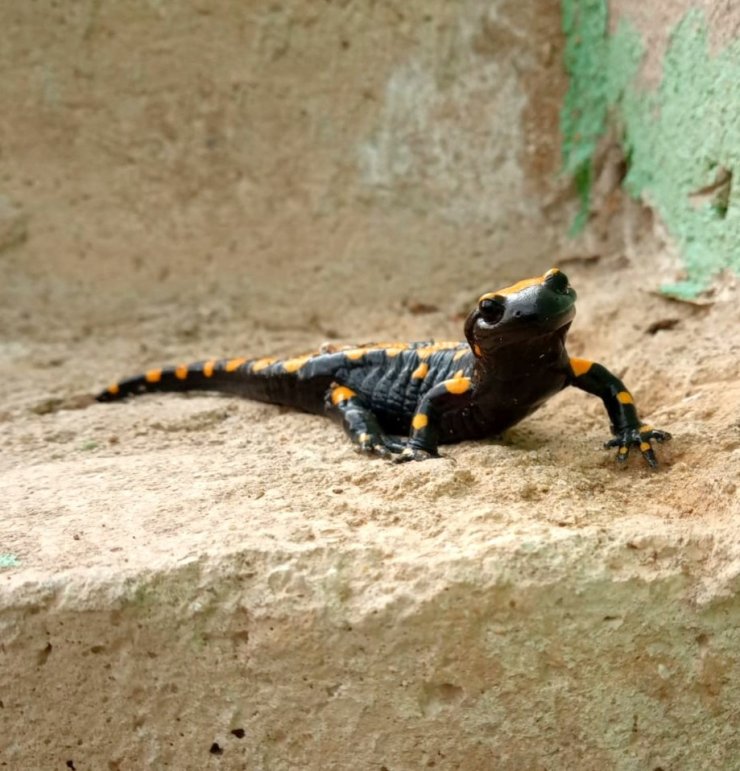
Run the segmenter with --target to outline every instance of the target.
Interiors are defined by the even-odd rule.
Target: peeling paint
[[[20,562],[17,557],[13,554],[9,553],[0,553],[0,569],[10,568],[19,566]]]
[[[645,51],[640,35],[623,19],[613,36],[607,35],[607,3],[603,0],[563,0],[563,25],[567,37],[566,64],[571,81],[561,116],[564,170],[575,178],[581,199],[581,209],[572,230],[582,230],[588,217],[592,170],[591,163],[597,142],[611,122],[619,128],[628,164],[625,188],[632,196],[642,198],[658,212],[679,246],[686,268],[684,281],[662,287],[667,294],[688,298],[707,288],[712,277],[726,268],[740,273],[740,205],[737,180],[740,175],[740,39],[712,56],[709,49],[707,24],[701,11],[690,11],[672,32],[663,64],[663,78],[656,90],[642,87],[638,74]]]

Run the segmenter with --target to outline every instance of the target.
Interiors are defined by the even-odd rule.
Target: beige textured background
[[[0,194],[20,208],[27,222],[28,242],[11,254],[3,254],[2,304],[11,311],[41,298],[68,324],[78,324],[81,312],[92,320],[141,313],[143,305],[211,293],[241,314],[295,323],[320,310],[325,316],[381,301],[400,300],[412,285],[435,301],[447,295],[442,277],[453,276],[456,287],[474,287],[494,272],[509,278],[550,263],[554,238],[541,211],[541,201],[555,201],[561,185],[553,175],[558,163],[557,113],[566,82],[560,67],[559,3],[553,1],[528,9],[515,2],[430,2],[214,3],[92,2],[75,3],[4,3],[0,132],[4,166]],[[332,309],[326,309],[321,288],[333,295]]]
[[[0,6],[0,504],[0,700],[0,763],[12,769],[323,769],[410,771],[421,769],[732,769],[738,757],[740,540],[737,522],[740,467],[738,305],[732,278],[704,307],[672,303],[652,292],[675,265],[671,244],[657,234],[650,214],[624,201],[607,169],[600,178],[601,209],[588,235],[575,245],[561,238],[573,215],[570,187],[558,177],[557,113],[563,93],[559,3],[468,2],[38,3],[15,1]],[[155,396],[119,405],[88,405],[86,395],[116,377],[157,364],[210,356],[296,352],[328,339],[458,338],[462,315],[479,294],[554,263],[567,270],[581,298],[569,351],[605,362],[628,382],[646,419],[676,434],[655,474],[634,462],[621,471],[600,447],[609,432],[602,405],[584,394],[565,392],[502,440],[446,447],[444,460],[398,467],[357,457],[335,427],[321,418],[217,396]]]

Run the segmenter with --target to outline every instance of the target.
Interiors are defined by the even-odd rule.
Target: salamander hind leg
[[[377,419],[353,390],[341,385],[333,384],[326,395],[325,403],[326,413],[340,423],[354,444],[357,450],[365,454],[386,458],[390,458],[394,454],[402,451],[404,447],[400,443],[383,433]]]

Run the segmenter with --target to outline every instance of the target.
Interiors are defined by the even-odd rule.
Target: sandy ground
[[[638,557],[649,562],[673,557],[654,546],[640,552],[640,534],[665,529],[705,532],[717,547],[695,569],[708,577],[727,561],[726,549],[737,543],[738,481],[740,477],[740,347],[737,290],[728,285],[714,302],[702,307],[674,302],[649,291],[640,270],[623,257],[563,264],[579,293],[578,314],[569,339],[570,354],[598,359],[621,376],[633,392],[644,420],[675,435],[673,441],[659,449],[661,469],[652,473],[637,456],[621,469],[601,446],[609,431],[601,402],[571,388],[500,439],[445,447],[443,459],[399,466],[358,456],[335,425],[323,418],[219,395],[152,395],[113,405],[89,404],[88,395],[114,379],[154,365],[224,355],[282,354],[308,349],[332,335],[319,318],[312,327],[271,329],[207,293],[188,302],[150,308],[130,320],[97,325],[94,329],[47,326],[48,310],[38,313],[46,328],[33,328],[34,313],[24,313],[23,327],[9,322],[1,348],[0,552],[5,562],[0,577],[5,586],[62,571],[112,567],[124,573],[238,547],[245,532],[252,538],[304,543],[320,539],[351,544],[358,531],[398,550],[443,550],[447,545],[500,536],[533,534],[556,527],[633,533]],[[447,306],[422,314],[400,306],[347,319],[346,332],[356,331],[355,339],[461,337],[460,300],[456,295]]]

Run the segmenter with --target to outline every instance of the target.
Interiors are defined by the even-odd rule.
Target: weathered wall
[[[740,272],[740,206],[737,201],[737,180],[740,173],[740,8],[726,4],[672,0],[646,4],[620,0],[564,0],[564,26],[567,37],[566,62],[572,78],[563,113],[565,167],[576,176],[584,204],[575,229],[585,226],[593,178],[592,160],[609,124],[623,149],[626,166],[625,188],[654,208],[677,243],[686,271],[663,288],[670,293],[689,298],[707,287],[712,276],[727,268]]]
[[[609,426],[600,401],[570,388],[504,438],[444,448],[444,459],[399,466],[358,457],[328,420],[213,395],[156,395],[115,405],[84,405],[90,391],[133,369],[221,354],[293,353],[316,346],[331,329],[352,340],[459,336],[459,314],[483,290],[545,263],[566,221],[570,189],[555,177],[560,163],[556,121],[564,88],[559,5],[514,2],[248,3],[16,3],[0,5],[2,32],[0,262],[0,764],[13,769],[342,769],[472,771],[732,768],[737,756],[740,503],[738,304],[721,300],[704,309],[644,292],[646,272],[637,250],[580,252],[566,268],[580,295],[569,351],[603,361],[625,378],[645,418],[674,433],[654,474],[634,460],[621,469],[601,447]],[[648,63],[637,73],[636,41],[667,46],[669,34],[624,7],[634,29],[625,39],[598,16],[595,37],[624,56],[630,80],[620,101],[601,90],[602,59],[574,75],[573,87],[597,131],[564,137],[585,163],[600,140],[608,105],[621,112],[643,78],[648,94],[662,82]],[[709,13],[713,56],[731,46]],[[398,302],[404,295],[438,306],[419,315]]]
[[[0,196],[17,206],[28,240],[1,255],[1,285],[6,308],[43,296],[70,325],[99,309],[111,314],[121,302],[132,314],[153,301],[210,292],[241,307],[260,302],[278,316],[286,303],[299,318],[362,304],[400,299],[411,284],[437,298],[445,292],[437,275],[452,259],[473,287],[496,271],[496,282],[551,264],[557,226],[548,227],[541,206],[560,190],[558,112],[565,85],[558,3],[553,0],[532,9],[513,0],[356,3],[127,2],[28,3],[17,0],[1,7],[0,143],[4,157]],[[329,309],[315,288],[360,274],[362,291],[338,299]]]

